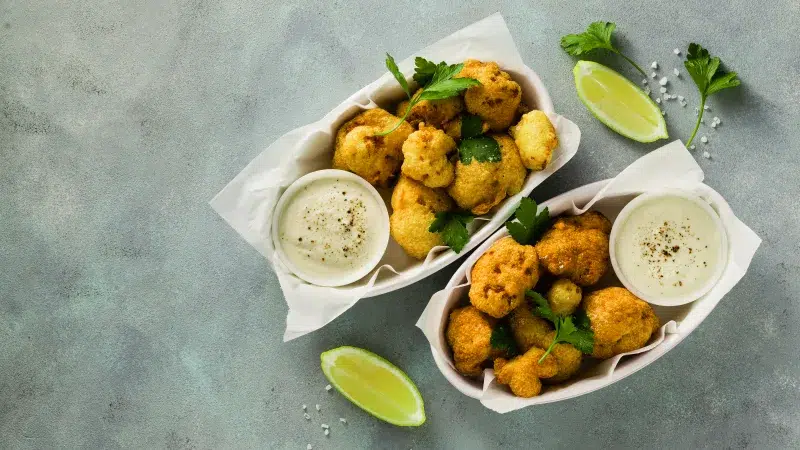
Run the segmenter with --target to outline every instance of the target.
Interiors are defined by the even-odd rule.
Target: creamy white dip
[[[712,212],[705,209],[693,201],[679,196],[657,196],[643,202],[635,207],[625,219],[616,235],[615,250],[616,264],[628,282],[647,298],[672,298],[685,296],[703,289],[718,275],[724,235]]]
[[[381,254],[385,251],[385,242],[381,242],[381,214],[385,214],[385,207],[362,185],[352,180],[337,178],[321,178],[303,186],[286,202],[278,223],[278,232],[283,253],[299,271],[329,280],[346,276],[361,270],[374,259],[377,252]]]

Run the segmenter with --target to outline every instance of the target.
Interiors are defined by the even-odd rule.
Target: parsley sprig
[[[490,339],[490,344],[492,348],[502,351],[509,357],[513,357],[519,353],[516,343],[511,333],[506,325],[502,324],[493,329]]]
[[[461,139],[459,143],[458,150],[459,156],[461,163],[467,165],[471,163],[474,158],[479,162],[498,162],[502,160],[502,154],[498,142],[492,137],[483,135],[483,121],[479,116],[470,114],[463,114],[461,120]]]
[[[430,224],[429,232],[440,233],[445,244],[459,254],[469,240],[469,233],[466,227],[474,218],[474,215],[467,212],[451,212],[440,212],[436,213],[434,221]]]
[[[540,364],[552,350],[557,343],[567,343],[571,344],[581,352],[587,354],[592,354],[594,346],[594,334],[590,326],[590,321],[583,311],[579,311],[576,315],[564,316],[558,315],[553,312],[544,296],[530,289],[525,293],[528,297],[532,298],[536,305],[533,310],[534,314],[547,320],[553,323],[555,328],[555,335],[553,340],[546,351],[539,360]]]
[[[520,201],[520,205],[517,208],[512,219],[506,222],[506,226],[511,236],[519,243],[523,245],[532,245],[536,243],[550,226],[550,218],[547,206],[537,213],[538,208],[536,202],[526,196]]]
[[[382,136],[389,134],[398,128],[407,117],[414,106],[424,100],[438,100],[457,96],[464,90],[472,86],[481,85],[478,80],[471,78],[452,78],[463,69],[463,64],[449,65],[443,61],[437,64],[420,57],[415,58],[415,71],[414,78],[423,88],[416,94],[412,95],[407,81],[399,69],[393,57],[386,53],[386,66],[401,86],[409,99],[409,104],[403,116],[394,127],[386,131],[376,134]]]
[[[612,35],[617,25],[612,22],[597,21],[590,24],[585,32],[578,34],[569,34],[561,38],[561,47],[569,54],[573,56],[580,56],[584,54],[598,49],[602,49],[610,51],[622,57],[634,67],[646,78],[647,75],[638,64],[617,49],[612,42]]]
[[[724,89],[735,87],[740,85],[736,72],[727,73],[720,69],[721,62],[719,57],[711,57],[708,51],[698,44],[692,43],[688,46],[687,59],[684,64],[691,77],[698,88],[701,99],[698,115],[697,123],[686,145],[690,146],[697,133],[703,116],[706,99],[711,95]]]

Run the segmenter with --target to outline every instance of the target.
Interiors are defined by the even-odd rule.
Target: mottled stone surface
[[[800,97],[797,78],[800,67],[800,7],[796,0],[670,2],[529,2],[347,3],[222,0],[95,2],[0,1],[0,388],[0,448],[306,448],[441,448],[560,447],[787,448],[800,442],[800,217],[796,199],[800,193]],[[260,255],[235,234],[206,203],[268,143],[291,128],[317,119],[355,90],[382,74],[384,51],[402,58],[447,34],[499,10],[505,17],[522,55],[548,86],[557,110],[579,124],[584,136],[577,158],[533,193],[537,201],[615,173],[654,147],[622,139],[592,118],[576,97],[570,71],[575,61],[559,49],[558,37],[599,19],[617,21],[624,50],[644,65],[656,58],[665,72],[681,66],[671,49],[699,41],[741,74],[742,88],[711,98],[712,113],[723,120],[717,132],[706,128],[709,145],[698,144],[698,158],[710,185],[722,192],[740,217],[765,239],[747,276],[692,335],[661,360],[622,382],[585,397],[500,416],[459,394],[436,370],[423,335],[412,326],[431,294],[445,284],[454,266],[399,292],[364,301],[323,330],[284,345],[281,340],[286,309],[277,282]],[[321,351],[344,344],[367,347],[397,363],[416,381],[426,400],[428,422],[419,429],[400,429],[372,420],[337,394],[325,392],[317,356]],[[690,107],[667,104],[670,134],[685,139],[691,131],[696,93],[686,77],[670,91],[688,96]],[[323,406],[308,422],[302,419],[302,404]],[[635,73],[616,58],[599,58],[631,75]],[[321,421],[332,424],[331,436],[323,437]]]

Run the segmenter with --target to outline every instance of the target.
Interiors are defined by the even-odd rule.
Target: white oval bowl
[[[722,275],[728,257],[727,234],[720,218],[710,205],[701,198],[691,193],[677,189],[669,189],[644,193],[628,203],[619,213],[612,228],[609,241],[610,260],[614,271],[621,284],[638,297],[652,304],[663,306],[680,306],[696,300],[706,294],[719,280]],[[619,266],[616,255],[616,242],[623,224],[636,209],[644,203],[659,198],[666,198],[669,197],[677,197],[688,201],[697,205],[711,218],[719,233],[720,239],[720,251],[716,262],[715,260],[716,269],[707,282],[697,289],[679,296],[667,297],[659,297],[646,295],[638,287],[631,283]]]
[[[566,384],[550,387],[539,396],[525,400],[527,405],[544,404],[564,400],[586,394],[610,385],[642,369],[665,354],[690,334],[707,316],[720,300],[705,296],[689,304],[673,307],[652,306],[664,325],[666,316],[676,322],[676,326],[658,346],[644,352],[622,358],[608,376],[584,378],[585,373]],[[456,304],[463,303],[468,291],[468,286],[447,292],[449,289],[465,284],[467,280],[466,270],[497,240],[509,235],[504,227],[495,233],[464,261],[454,274],[443,290],[434,294],[429,305],[431,320],[439,320],[438,348],[432,344],[430,348],[436,366],[448,381],[463,394],[476,399],[482,398],[482,380],[470,379],[459,374],[454,368],[451,354],[444,335],[449,313]],[[587,204],[610,180],[602,180],[575,189],[548,200],[539,206],[549,208],[553,217],[570,210],[574,204],[578,205]],[[702,185],[710,202],[723,218],[725,226],[730,226],[725,217],[736,219],[726,201],[715,191],[706,185]],[[592,209],[601,211],[613,222],[622,206],[604,206],[615,201],[627,203],[639,193],[600,200]],[[737,271],[729,259],[726,263],[726,270]],[[509,392],[503,392],[503,396],[509,399],[519,399]]]

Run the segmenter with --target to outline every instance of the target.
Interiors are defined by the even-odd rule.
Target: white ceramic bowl
[[[347,285],[364,277],[376,267],[382,258],[388,245],[390,235],[388,210],[379,192],[370,184],[362,178],[352,173],[336,169],[326,169],[309,173],[297,179],[287,188],[278,201],[274,210],[272,224],[272,233],[274,247],[282,263],[292,272],[300,278],[315,285],[332,287]],[[367,263],[345,276],[338,276],[334,278],[325,277],[302,270],[288,258],[281,244],[278,231],[281,217],[286,208],[286,203],[293,198],[298,191],[311,183],[324,179],[341,179],[354,182],[363,187],[370,195],[378,206],[378,216],[375,221],[370,221],[370,225],[378,228],[378,243],[373,250]]]
[[[676,189],[651,191],[640,195],[631,201],[622,209],[614,222],[610,236],[609,245],[610,258],[613,269],[620,282],[630,291],[638,297],[652,304],[663,306],[679,306],[695,301],[707,293],[719,280],[724,270],[728,256],[727,235],[723,224],[719,216],[711,207],[708,202],[693,193]],[[645,294],[636,285],[632,283],[621,269],[618,263],[616,253],[616,243],[621,229],[628,218],[641,204],[660,198],[671,198],[669,197],[683,199],[696,205],[709,215],[717,230],[720,240],[719,244],[720,250],[715,266],[715,273],[699,288],[681,295],[669,297],[660,297]]]

